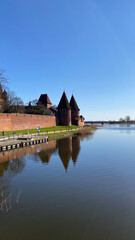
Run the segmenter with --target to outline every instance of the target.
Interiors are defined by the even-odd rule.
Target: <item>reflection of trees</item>
[[[22,172],[25,166],[25,162],[24,158],[19,158],[21,159],[14,159],[14,160],[9,162],[9,170],[12,175],[13,176],[17,174]]]
[[[5,171],[7,171],[9,165],[9,161],[2,163],[0,163],[0,177],[2,177]]]
[[[0,210],[3,210],[4,203],[5,205],[7,210],[9,207],[9,202],[11,205],[11,200],[10,185],[11,177],[12,177],[22,172],[25,166],[25,159],[23,158],[19,158],[21,159],[14,159],[14,160],[1,163],[0,164]],[[2,203],[3,201],[3,205]]]
[[[25,166],[25,162],[24,158],[18,158],[20,159],[15,159],[11,161],[8,161],[0,163],[0,177],[2,177],[4,173],[4,172],[8,172],[6,173],[10,176],[13,176],[23,171],[23,170]]]

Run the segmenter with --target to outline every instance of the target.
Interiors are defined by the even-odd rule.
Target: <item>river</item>
[[[80,137],[70,137],[59,140],[53,140],[48,143],[3,153],[0,153],[0,240],[22,240],[26,239],[33,240],[126,240],[135,240],[135,126],[117,126],[106,126],[96,130],[92,136]]]

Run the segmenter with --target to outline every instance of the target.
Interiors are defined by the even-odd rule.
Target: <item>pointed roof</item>
[[[67,97],[65,93],[65,91],[64,91],[58,106],[57,108],[60,109],[69,109],[67,110],[71,109],[71,108],[68,101]]]
[[[52,104],[47,94],[41,94],[38,102],[42,103],[43,104]]]
[[[76,110],[79,111],[80,110],[73,95],[72,96],[70,101],[70,105],[72,110]]]

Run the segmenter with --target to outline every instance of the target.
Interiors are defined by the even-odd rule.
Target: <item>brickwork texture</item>
[[[43,116],[39,115],[23,114],[8,114],[0,113],[0,131],[11,131],[27,129],[34,129],[40,126],[40,128],[55,126],[56,126],[56,120],[55,116]]]

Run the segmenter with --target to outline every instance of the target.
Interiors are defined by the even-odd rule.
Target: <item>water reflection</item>
[[[0,211],[3,211],[5,208],[7,213],[11,208],[11,198],[12,194],[10,190],[10,186],[11,178],[18,174],[22,172],[25,167],[25,159],[23,158],[15,159],[11,161],[8,161],[0,163]]]
[[[72,139],[72,159],[74,164],[76,164],[77,159],[79,155],[80,149],[81,148],[80,145],[80,138],[78,137],[79,138],[75,137]]]
[[[27,156],[32,155],[32,159],[35,161],[39,161],[43,163],[43,164],[47,164],[51,161],[51,156],[57,151],[64,167],[66,171],[67,171],[70,159],[72,159],[72,160],[75,165],[80,151],[80,140],[83,138],[77,137],[68,137],[70,138],[66,138],[58,140],[52,140],[47,143],[39,145],[24,148],[20,149],[15,149],[11,151],[3,152],[0,153],[0,211],[3,211],[5,208],[7,212],[11,207],[11,193],[10,186],[11,178],[20,173],[24,170],[26,162],[26,160],[25,156]]]
[[[72,158],[74,164],[76,163],[80,150],[80,138],[78,137],[69,137],[71,138],[63,139],[58,141],[58,152],[61,160],[66,171],[67,171],[69,164],[70,159]]]
[[[84,239],[101,240],[99,239],[110,240],[118,239],[121,240],[135,240],[135,230],[134,226],[135,220],[135,212],[134,208],[135,202],[135,150],[134,145],[135,131],[131,132],[130,136],[121,131],[106,130],[102,128],[95,133],[93,140],[87,140],[82,137],[76,137],[55,141],[51,141],[47,144],[38,145],[28,149],[21,149],[14,152],[15,159],[10,161],[2,160],[1,167],[1,174],[0,178],[6,195],[10,201],[10,193],[13,193],[11,205],[9,200],[7,210],[11,208],[11,210],[8,214],[4,211],[0,213],[0,235],[2,240],[8,239],[12,240],[17,239],[27,239],[31,240],[43,239],[54,240],[56,239],[63,240],[75,239],[80,240]],[[16,204],[17,196],[20,196],[20,189],[24,191],[19,199],[19,205]],[[30,156],[23,155],[22,151],[27,152]],[[21,164],[18,168],[18,159]],[[11,173],[15,166],[15,172]],[[19,170],[22,174],[16,174]],[[68,170],[68,175],[64,172]],[[12,164],[13,160],[17,162]]]
[[[0,163],[3,162],[4,162],[15,159],[19,158],[18,159],[27,155],[35,154],[40,153],[44,151],[50,150],[54,151],[52,150],[56,149],[56,140],[51,140],[53,141],[49,141],[47,145],[47,143],[39,145],[32,146],[30,147],[26,147],[5,152],[0,152]]]
[[[49,141],[49,142],[39,146],[38,147],[33,149],[33,153],[35,151],[34,159],[35,161],[39,161],[39,160],[44,164],[48,164],[50,162],[52,154],[53,154],[57,151],[57,147],[56,140],[53,140]]]
[[[37,145],[33,147],[34,146],[30,147],[17,149],[11,151],[3,152],[0,153],[0,211],[6,210],[7,213],[13,204],[11,197],[14,198],[14,203],[17,202],[20,195],[20,185],[12,197],[11,186],[11,178],[22,172],[24,169],[26,164],[26,160],[25,156],[32,155],[34,160],[36,160],[37,155],[42,163],[48,163],[51,157],[51,155],[55,150],[56,152],[56,141],[51,141],[47,144]]]
[[[67,171],[71,158],[75,166],[76,163],[81,149],[80,141],[84,139],[86,136],[73,137],[69,136],[71,137],[61,139],[59,140],[52,140],[47,143],[39,145],[24,148],[20,149],[16,149],[11,151],[3,152],[0,153],[0,203],[4,200],[2,199],[7,199],[11,194],[10,190],[10,186],[11,178],[20,173],[24,170],[26,164],[26,160],[25,156],[27,156],[32,155],[32,159],[37,162],[41,162],[44,164],[49,164],[52,155],[57,151],[61,160],[62,163],[65,169],[65,171]],[[2,204],[2,208],[3,210],[3,206]],[[7,207],[7,202],[6,205]]]
[[[52,140],[47,143],[30,147],[28,147],[20,149],[16,149],[11,151],[3,152],[0,153],[0,177],[2,177],[4,173],[4,172],[8,171],[12,176],[20,172],[24,169],[25,165],[25,161],[24,156],[33,155],[32,159],[35,161],[40,161],[44,164],[48,164],[51,160],[51,156],[57,151],[58,151],[59,156],[66,171],[67,171],[69,164],[69,163],[72,158],[73,163],[76,164],[79,153],[81,148],[80,143],[80,141],[84,139],[86,136],[81,136],[77,137],[71,137],[65,138],[58,140]],[[89,136],[86,137],[89,138]]]

